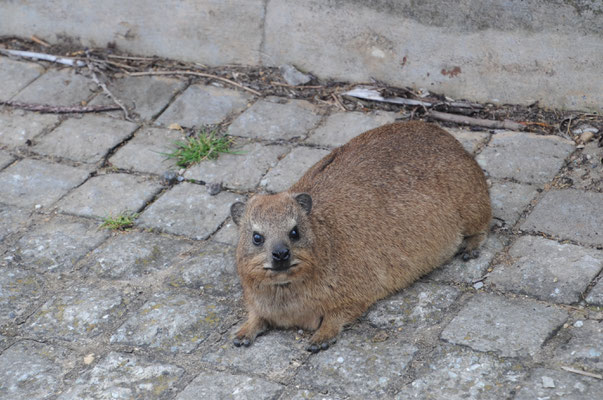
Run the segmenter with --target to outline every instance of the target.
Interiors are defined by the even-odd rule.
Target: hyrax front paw
[[[307,345],[306,350],[312,353],[317,353],[322,350],[326,350],[330,348],[332,345],[336,343],[336,338],[333,338],[329,340],[321,343],[311,343],[308,347]]]
[[[234,346],[238,347],[242,346],[245,347],[249,347],[257,336],[259,334],[266,329],[267,325],[265,321],[261,318],[254,315],[250,315],[246,322],[245,322],[237,332],[233,341]]]
[[[478,258],[480,254],[479,250],[474,250],[470,251],[464,251],[461,256],[462,256],[462,260],[466,262],[467,261]]]
[[[252,341],[246,338],[238,339],[240,338],[234,338],[233,342],[234,346],[239,347],[243,346],[244,347],[248,347],[251,345]]]

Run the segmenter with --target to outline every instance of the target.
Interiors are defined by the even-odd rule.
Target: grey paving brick
[[[191,249],[191,243],[183,240],[176,240],[159,235],[143,232],[129,232],[113,236],[101,246],[92,251],[83,263],[81,269],[86,275],[95,275],[103,278],[125,280],[133,280],[166,269],[179,260],[178,254]]]
[[[413,332],[424,331],[438,324],[449,308],[461,294],[460,290],[454,287],[418,282],[398,293],[378,302],[371,308],[365,318],[373,325],[382,328],[396,328],[407,334]]]
[[[599,279],[599,280],[591,290],[586,298],[586,301],[590,304],[594,305],[603,306],[603,279]]]
[[[79,220],[62,217],[58,217],[48,220],[42,221],[31,228],[7,253],[17,263],[31,268],[35,268],[37,272],[42,273],[46,272],[63,273],[73,270],[77,261],[90,251],[99,245],[109,236],[108,231],[98,230],[98,224],[87,220]]]
[[[12,163],[15,159],[12,155],[5,151],[1,150],[0,151],[0,170]]]
[[[9,269],[3,269],[0,275],[0,325],[5,325],[15,321],[26,315],[30,308],[36,304],[43,294],[44,282],[42,278],[36,273],[13,267]]]
[[[229,135],[255,138],[269,140],[303,138],[307,135],[309,131],[317,125],[321,118],[317,113],[317,109],[311,103],[301,100],[290,101],[283,104],[268,100],[260,100],[233,121],[228,131]]]
[[[14,164],[0,172],[0,186],[2,190],[0,194],[0,202],[16,205],[20,207],[32,207],[38,204],[45,207],[51,205],[70,190],[83,182],[89,175],[88,170],[57,164],[53,164],[37,160],[25,159]]]
[[[86,115],[80,118],[69,118],[50,133],[40,138],[32,150],[40,154],[65,158],[71,160],[89,163],[95,163],[102,160],[110,150],[130,136],[137,127],[133,122],[123,121],[105,116],[93,115]]]
[[[319,149],[304,147],[295,148],[264,176],[260,183],[260,185],[270,192],[279,192],[288,189],[294,183],[301,178],[306,171],[317,162],[329,153],[329,151]]]
[[[243,190],[248,191],[254,189],[259,183],[261,178],[269,169],[274,167],[278,162],[289,150],[287,147],[275,145],[263,145],[259,143],[251,143],[240,146],[232,147],[232,151],[241,154],[221,154],[218,159],[214,160],[203,161],[189,168],[183,176],[187,179],[193,179],[205,182],[209,182],[213,183],[222,182],[225,187],[237,190]]]
[[[394,390],[399,387],[401,378],[418,348],[392,337],[384,341],[376,342],[352,332],[344,331],[340,336],[337,343],[330,349],[312,356],[296,375],[296,383],[304,387],[314,388],[324,391],[331,390],[359,398],[382,398],[386,392]]]
[[[541,231],[558,237],[570,239],[583,243],[597,245],[603,244],[603,232],[601,228],[603,224],[603,193],[587,192],[569,189],[570,190],[552,190],[546,193],[522,225],[521,229],[527,231]]]
[[[283,387],[276,383],[260,378],[241,375],[234,375],[228,372],[214,371],[202,371],[176,398],[176,400],[195,400],[200,399],[215,400],[228,399],[247,400],[262,399],[275,399]]]
[[[294,389],[290,389],[284,392],[279,399],[286,400],[284,399],[293,400],[339,400],[348,397],[341,394],[337,394],[333,393],[333,390],[329,390],[328,393],[324,393],[324,389],[323,391],[307,389],[300,389],[296,388]]]
[[[509,254],[512,258],[512,263],[496,266],[487,279],[488,283],[503,291],[527,294],[545,301],[569,304],[578,302],[591,281],[603,268],[603,251],[597,251],[569,244],[564,244],[538,237],[525,236],[518,239],[510,249]]]
[[[6,111],[0,112],[0,146],[5,146],[9,148],[14,148],[25,145],[28,140],[32,140],[41,133],[49,130],[59,122],[58,116],[50,114],[42,114],[18,110]]]
[[[521,383],[521,387],[514,400],[532,400],[536,399],[549,400],[590,400],[598,398],[603,390],[603,381],[593,378],[583,376],[559,370],[539,368],[532,371],[530,378]],[[543,379],[551,378],[555,387],[546,387],[543,384]]]
[[[506,240],[505,238],[491,233],[479,249],[480,253],[479,257],[468,261],[464,261],[458,256],[454,258],[450,261],[437,269],[427,276],[427,279],[442,282],[456,282],[471,283],[475,280],[484,276],[494,256],[503,249]]]
[[[586,143],[581,153],[574,156],[572,161],[568,163],[567,169],[562,177],[571,179],[572,183],[572,188],[577,189],[590,190],[603,192],[603,159],[603,146],[599,146],[598,141],[594,140]]]
[[[578,366],[587,370],[595,371],[599,373],[603,373],[603,325],[600,321],[594,320],[583,320],[575,323],[568,328],[571,336],[570,340],[560,345],[555,354],[555,359],[563,363],[574,367]]]
[[[220,243],[229,244],[235,246],[237,245],[239,236],[238,229],[237,225],[229,218],[224,223],[220,229],[212,238],[213,241]]]
[[[396,395],[395,399],[444,399],[449,400],[472,399],[481,400],[490,399],[494,400],[511,398],[512,392],[517,384],[525,375],[525,371],[521,365],[512,360],[504,360],[488,354],[478,353],[462,348],[456,348],[441,346],[433,354],[433,359],[427,363],[425,372],[420,372],[417,379],[406,385]]]
[[[7,101],[44,72],[44,68],[39,65],[34,63],[18,61],[2,56],[0,56],[0,81],[2,84],[0,87],[0,101]]]
[[[241,198],[237,195],[227,192],[222,192],[215,196],[210,196],[204,186],[187,183],[183,183],[174,187],[164,194],[147,209],[139,219],[140,226],[156,229],[174,234],[187,236],[199,240],[205,239],[218,228],[221,223],[227,218],[230,212],[230,205]]]
[[[25,88],[16,96],[12,100],[26,103],[45,104],[60,106],[80,105],[82,101],[86,100],[92,95],[92,91],[97,89],[92,80],[83,75],[77,70],[70,68],[60,70],[49,70]]]
[[[535,197],[538,193],[535,187],[531,185],[500,181],[501,182],[494,182],[490,188],[490,193],[493,217],[503,220],[509,226],[513,226],[517,221],[522,212]]]
[[[525,183],[545,183],[551,180],[555,176],[562,166],[566,157],[574,150],[573,142],[554,136],[542,136],[529,133],[507,132],[495,134],[487,147],[476,158],[478,162],[493,178],[512,178]]]
[[[229,310],[225,305],[217,303],[213,299],[206,296],[192,296],[166,292],[155,294],[112,335],[110,341],[114,343],[153,348],[168,353],[175,353],[179,352],[190,353],[211,334],[222,328],[226,321]]]
[[[109,90],[130,110],[132,110],[144,120],[149,120],[153,118],[166,107],[173,96],[184,87],[185,82],[178,79],[166,77],[139,76],[141,77],[126,77],[116,79],[108,84]],[[88,104],[93,105],[112,105],[116,103],[102,91]],[[121,117],[123,111],[119,111],[113,114]]]
[[[168,126],[174,122],[186,127],[199,127],[204,125],[217,124],[221,122],[230,115],[244,110],[251,98],[248,93],[241,91],[208,85],[191,85],[180,95],[173,102],[159,117],[156,122],[158,124]]]
[[[174,386],[179,382],[184,373],[183,368],[167,363],[144,359],[143,357],[128,353],[111,352],[91,369],[78,376],[73,385],[57,398],[62,400],[97,399],[164,399],[174,390]]]
[[[115,216],[126,211],[135,212],[144,207],[161,189],[161,185],[145,178],[119,173],[117,174],[109,174],[93,177],[59,202],[59,208],[61,212],[86,217],[104,217]]]
[[[335,147],[340,146],[346,143],[354,137],[364,132],[383,125],[394,122],[396,114],[378,111],[373,113],[368,114],[357,112],[341,112],[330,115],[326,120],[307,140],[308,143],[329,147]]]
[[[41,307],[28,321],[23,330],[28,334],[43,338],[56,338],[69,341],[77,341],[83,338],[93,338],[104,332],[125,314],[127,306],[133,298],[115,286],[104,288],[88,285],[71,287],[65,292],[54,296]]]
[[[56,346],[27,340],[16,343],[0,355],[0,399],[47,399],[54,398],[60,387],[63,378],[75,365],[74,355],[67,350]]]
[[[2,221],[2,224],[0,224],[0,243],[6,237],[24,227],[29,221],[29,213],[20,208],[0,204],[0,221]]]
[[[551,333],[566,321],[568,315],[566,311],[529,300],[509,299],[491,294],[479,293],[471,299],[445,329],[441,336],[444,340],[457,344],[465,345],[475,350],[497,352],[504,357],[532,356],[538,352],[541,346]]]
[[[166,171],[171,170],[178,170],[174,159],[168,159],[163,153],[171,153],[175,148],[174,142],[183,140],[183,134],[179,131],[160,128],[153,128],[145,127],[138,131],[133,138],[124,146],[117,151],[115,155],[108,160],[114,166],[123,169],[155,174],[162,174]]]
[[[482,131],[472,131],[464,129],[458,128],[445,128],[445,130],[452,134],[463,146],[469,153],[475,154],[478,149],[489,139],[490,135],[488,132]]]

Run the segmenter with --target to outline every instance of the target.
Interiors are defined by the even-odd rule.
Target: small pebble
[[[206,183],[206,188],[209,194],[212,196],[216,195],[222,191],[222,183],[220,182],[216,182],[218,183]]]
[[[303,85],[311,81],[312,77],[309,75],[303,73],[298,70],[292,65],[287,64],[283,65],[279,68],[284,79],[289,85],[296,86]]]
[[[35,207],[35,209],[39,209],[43,207],[42,206],[41,204],[36,204]]]
[[[583,326],[583,321],[579,320],[574,323],[574,327],[575,327],[579,328]]]
[[[545,376],[542,376],[542,386],[545,388],[555,388],[555,384],[553,379],[549,377]]]
[[[472,286],[477,290],[481,289],[484,285],[481,281],[476,283]]]
[[[178,177],[178,175],[176,172],[172,171],[166,171],[162,176],[162,178],[165,184],[174,184],[176,181]]]

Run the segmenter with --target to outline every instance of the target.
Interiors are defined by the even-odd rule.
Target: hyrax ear
[[[236,225],[240,225],[240,221],[244,214],[245,210],[245,204],[241,202],[234,202],[236,203],[232,204],[230,208],[231,216]]]
[[[295,199],[298,203],[306,212],[306,214],[309,214],[312,208],[312,199],[310,195],[306,193],[303,193],[299,194],[294,197]]]

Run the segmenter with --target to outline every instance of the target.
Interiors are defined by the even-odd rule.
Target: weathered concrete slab
[[[36,273],[13,267],[9,269],[4,269],[0,277],[0,325],[5,325],[15,321],[26,315],[43,295],[44,283],[43,279]]]
[[[15,159],[11,154],[5,151],[1,150],[0,151],[0,170],[12,163]]]
[[[603,306],[603,280],[600,279],[591,290],[587,297],[586,296],[586,301],[590,304],[594,305]]]
[[[4,222],[0,226],[0,243],[6,237],[11,234],[24,227],[29,221],[29,213],[24,210],[20,208],[8,206],[0,204],[0,220]]]
[[[539,399],[562,400],[568,399],[577,400],[588,400],[598,398],[603,390],[603,381],[593,378],[582,376],[568,372],[554,369],[538,368],[533,371],[528,379],[521,383],[521,388],[514,399],[519,400],[528,400]],[[543,383],[552,379],[553,387],[548,387]]]
[[[452,343],[465,345],[475,350],[487,352],[491,351],[499,353],[502,357],[520,357],[533,356],[539,351],[540,347],[552,332],[565,322],[568,316],[566,311],[529,300],[510,300],[503,297],[490,294],[480,293],[473,297],[445,329],[442,333],[441,338]]]
[[[603,372],[603,325],[598,320],[587,320],[583,321],[579,320],[568,328],[571,336],[569,341],[560,345],[555,354],[556,359],[570,366],[578,366],[587,370],[597,371],[599,373]]]
[[[90,163],[95,163],[100,161],[107,155],[109,151],[130,136],[138,126],[134,122],[122,121],[105,116],[91,115],[85,115],[79,119],[71,118],[65,121],[49,134],[40,138],[32,150],[41,154],[60,157],[75,161]]]
[[[473,131],[460,128],[445,128],[445,130],[452,134],[463,146],[467,151],[473,154],[479,149],[487,142],[490,137],[490,133],[486,131]]]
[[[603,161],[603,146],[600,147],[597,140],[592,140],[584,145],[582,152],[573,156],[573,160],[568,163],[567,170],[562,177],[571,179],[572,184],[572,188],[577,189],[589,190],[603,192]],[[599,132],[599,136],[603,133]]]
[[[260,100],[233,121],[228,131],[229,135],[268,140],[288,140],[296,138],[305,138],[310,130],[316,126],[321,119],[315,106],[308,102],[303,100],[295,100],[284,103],[276,102],[278,101],[274,98]]]
[[[537,195],[537,189],[532,185],[501,181],[498,181],[493,183],[489,190],[491,200],[493,217],[504,221],[507,226],[513,226],[517,221],[523,211]]]
[[[569,304],[576,303],[581,300],[582,296],[589,284],[603,268],[603,251],[597,251],[569,244],[564,244],[538,237],[525,236],[520,238],[514,243],[509,252],[513,260],[511,264],[496,266],[487,278],[487,282],[502,291],[526,294],[550,302]]]
[[[364,132],[395,121],[395,113],[379,112],[380,111],[368,114],[357,112],[341,112],[330,115],[326,120],[305,142],[313,144],[328,147],[335,147],[340,146],[346,143],[354,137]]]
[[[38,64],[13,60],[7,57],[0,56],[0,81],[4,83],[0,88],[0,101],[7,101],[44,72],[44,68]]]
[[[260,397],[265,398],[277,398],[279,392],[283,390],[282,386],[276,383],[255,377],[236,375],[227,372],[213,371],[202,371],[176,398],[176,400],[219,399],[256,399]]]
[[[270,170],[261,181],[260,185],[268,191],[273,192],[279,192],[287,189],[293,184],[298,181],[309,168],[329,153],[329,151],[325,150],[306,147],[296,147],[276,165],[277,166]]]
[[[289,150],[287,147],[275,145],[263,145],[259,143],[251,143],[240,146],[236,146],[231,149],[232,151],[241,154],[221,154],[218,159],[214,160],[203,161],[189,168],[183,176],[187,179],[192,179],[200,181],[213,183],[222,182],[223,186],[230,189],[248,191],[253,190],[259,183],[261,178],[269,169],[274,167],[278,162]]]
[[[123,169],[155,174],[162,174],[166,171],[179,169],[174,159],[168,159],[163,153],[170,153],[175,147],[174,142],[183,140],[183,134],[179,131],[160,128],[155,128],[145,127],[138,131],[135,135],[125,146],[121,147],[108,161],[115,167]]]
[[[117,215],[125,211],[136,212],[145,206],[161,189],[161,185],[144,178],[126,174],[112,174],[100,175],[92,178],[67,196],[58,204],[61,212],[78,216],[103,218]]]
[[[215,196],[210,196],[204,186],[187,183],[176,185],[157,200],[139,217],[139,226],[156,229],[173,234],[188,236],[197,240],[203,240],[216,231],[219,226],[228,216],[230,212],[230,205],[241,198],[237,195],[227,192],[222,192]]]
[[[324,393],[325,391],[306,389],[297,389],[291,389],[284,392],[281,397],[282,399],[301,400],[339,400],[345,397],[344,395],[332,392],[334,391],[329,389],[328,393]]]
[[[26,340],[15,344],[0,355],[0,398],[9,399],[49,399],[54,397],[57,393],[64,377],[75,365],[75,356],[67,350],[53,345]]]
[[[179,79],[159,76],[155,77],[151,76],[142,76],[138,77],[131,76],[117,79],[108,84],[109,89],[129,110],[133,110],[142,120],[150,120],[156,116],[166,107],[173,96],[185,86],[185,82]],[[107,96],[104,92],[100,92],[90,103],[90,105],[114,105],[113,100]],[[116,111],[113,115],[121,118],[122,111]]]
[[[511,132],[503,132],[495,134],[489,144],[476,158],[481,167],[485,169],[494,178],[512,178],[525,183],[546,183],[554,177],[563,165],[564,161],[574,149],[574,143],[556,136],[544,136],[527,133]]]
[[[540,231],[563,238],[571,239],[583,243],[597,245],[603,244],[603,233],[600,229],[603,225],[603,193],[588,192],[569,189],[571,190],[552,190],[546,193],[542,200],[538,203],[521,227],[525,231]]]
[[[237,245],[239,237],[238,228],[234,222],[229,218],[224,223],[220,229],[212,238],[213,241],[220,243],[228,244],[233,246]]]
[[[16,96],[11,100],[21,102],[39,104],[46,104],[58,106],[62,106],[81,105],[81,102],[87,100],[97,88],[92,80],[81,74],[80,70],[70,68],[59,70],[53,69],[48,71],[25,88]]]
[[[41,114],[16,110],[5,110],[0,113],[0,146],[5,146],[11,149],[25,145],[28,140],[32,140],[41,133],[50,130],[58,123],[59,119],[56,115],[48,114]]]
[[[48,207],[73,188],[80,184],[89,177],[88,170],[63,165],[28,159],[23,159],[0,172],[0,186],[2,190],[0,194],[0,202],[29,208],[39,204],[44,207]]]
[[[251,96],[246,92],[210,85],[191,85],[180,95],[171,104],[159,117],[156,122],[157,124],[167,126],[174,123],[187,127],[200,127],[204,125],[217,124],[221,122],[230,115],[242,111],[246,107]]]
[[[90,370],[86,371],[77,377],[73,385],[57,398],[63,400],[76,400],[85,398],[104,399],[163,399],[170,393],[183,375],[185,371],[180,367],[168,363],[148,360],[143,357],[129,353],[111,352]]]

